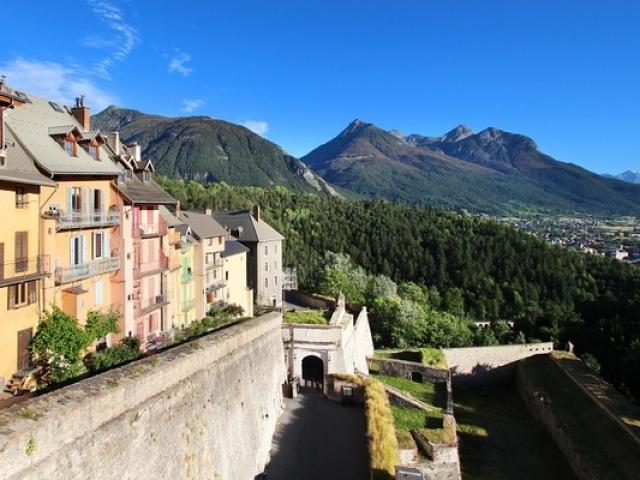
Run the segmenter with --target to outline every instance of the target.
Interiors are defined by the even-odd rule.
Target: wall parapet
[[[257,381],[263,381],[270,390],[256,407],[266,430],[274,429],[280,406],[280,385],[286,376],[280,330],[282,319],[281,314],[274,312],[229,327],[167,350],[161,353],[97,375],[0,411],[0,461],[4,478],[59,478],[93,472],[91,476],[100,479],[117,477],[117,470],[128,468],[108,461],[111,456],[121,461],[141,462],[146,454],[158,454],[147,450],[154,443],[145,441],[131,431],[135,422],[143,425],[145,434],[156,431],[170,442],[177,432],[162,429],[161,421],[171,426],[171,416],[178,413],[167,408],[174,402],[197,402],[185,413],[188,424],[190,414],[199,419],[198,409],[212,408],[222,416],[225,409],[221,404],[224,393],[212,387],[219,382],[241,381],[240,368],[250,375],[249,363],[264,372],[256,374]],[[91,459],[78,452],[83,445],[93,448],[108,439],[109,435],[118,437],[112,448],[119,448],[123,453],[104,451],[104,458],[96,458],[103,470],[96,473],[96,466],[85,464]],[[253,349],[261,349],[270,362],[267,366],[251,360]],[[56,472],[50,464],[73,466],[74,471]],[[220,428],[200,419],[203,423],[199,426],[200,435],[206,436],[206,428]],[[264,458],[268,455],[270,436],[266,446],[260,445]],[[234,383],[233,388],[248,396],[246,390]],[[197,470],[198,462],[192,458],[191,472]],[[185,439],[176,437],[174,444],[179,444]],[[243,398],[242,410],[250,399]],[[218,418],[217,423],[224,423],[226,418]],[[105,434],[96,439],[98,430]],[[237,362],[233,369],[229,362]],[[42,469],[52,472],[47,476]]]

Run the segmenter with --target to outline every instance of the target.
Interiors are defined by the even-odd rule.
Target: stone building
[[[337,300],[335,309],[327,325],[311,324],[283,324],[282,333],[288,374],[289,378],[298,377],[307,383],[311,382],[326,387],[325,379],[327,375],[337,373],[353,374],[358,372],[368,374],[367,356],[373,356],[374,348],[366,307],[363,307],[356,320],[346,309],[345,297],[341,293]]]
[[[266,222],[261,217],[259,205],[251,211],[247,210],[233,211],[218,211],[213,214],[214,218],[234,237],[242,244],[249,249],[247,261],[247,278],[249,286],[254,292],[254,299],[257,304],[279,308],[282,306],[282,249],[284,237]]]

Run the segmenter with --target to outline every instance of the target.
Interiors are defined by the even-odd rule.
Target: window
[[[142,179],[145,183],[149,181],[150,179],[150,175],[148,171],[143,171],[142,174]]]
[[[264,281],[265,285],[265,288],[268,288],[269,285],[268,278],[265,278],[265,283]]]
[[[106,257],[106,232],[94,232],[92,238],[92,255],[93,259],[98,259]]]
[[[265,272],[268,272],[269,270],[269,263],[267,262],[265,262]]]
[[[24,187],[20,186],[16,186],[16,208],[25,208],[28,206],[28,202],[26,200],[26,195],[24,191]]]
[[[78,213],[81,212],[82,208],[81,192],[81,188],[77,187],[72,187],[70,190],[70,205],[72,212]]]
[[[67,140],[64,140],[64,148],[67,154],[71,156],[76,156],[75,149],[75,143],[71,141]]]
[[[221,244],[222,244],[223,240],[223,238],[224,237],[220,236],[218,238],[218,243]]]
[[[97,146],[89,145],[88,150],[89,155],[95,160],[99,160],[99,150]]]
[[[71,263],[73,266],[77,265],[81,265],[83,262],[83,236],[75,236],[71,238],[71,253],[70,257],[71,259]]]
[[[268,246],[265,246],[264,249],[265,255],[268,255]]]
[[[274,285],[277,286],[278,284],[278,278],[276,275],[274,278]]]
[[[36,285],[36,281],[29,282],[25,282],[15,285],[8,286],[8,309],[14,309],[35,303],[37,294]]]
[[[213,238],[209,238],[208,241],[208,246],[213,246]]]
[[[226,271],[225,274],[225,280],[228,281],[229,279],[229,271]]]
[[[23,272],[27,271],[28,267],[28,232],[24,231],[25,232],[15,232],[15,272]]]
[[[94,211],[97,215],[101,215],[101,214],[103,210],[103,191],[99,189],[95,189],[94,191],[93,200]]]

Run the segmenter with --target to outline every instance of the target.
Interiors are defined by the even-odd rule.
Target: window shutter
[[[90,199],[89,197],[91,192],[89,188],[82,188],[81,191],[81,208],[82,212],[86,214],[90,211]]]
[[[70,260],[71,265],[75,265],[76,263],[75,258],[76,260],[75,249],[75,237],[72,236],[70,240]]]
[[[28,283],[28,304],[32,304],[36,302],[36,293],[37,295],[36,282],[32,281]]]
[[[79,242],[79,263],[82,264],[84,263],[84,256],[85,258],[84,251],[84,237],[82,236],[78,236]]]
[[[67,212],[66,210],[67,215],[71,215],[73,210],[73,188],[71,187],[67,187]]]
[[[17,286],[15,285],[10,285],[7,289],[8,297],[7,295],[8,301],[8,309],[14,309],[15,305],[15,301],[16,291]]]
[[[105,231],[102,236],[103,240],[103,244],[102,255],[103,258],[108,258],[111,256],[110,253],[109,232]]]

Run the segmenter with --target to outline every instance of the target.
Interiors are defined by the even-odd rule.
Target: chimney
[[[75,99],[76,102],[75,107],[71,108],[71,112],[74,117],[82,127],[83,131],[89,131],[91,127],[90,124],[90,108],[84,106],[84,96],[80,96]]]
[[[141,147],[138,143],[134,143],[130,145],[128,145],[128,148],[132,150],[133,157],[136,162],[140,162],[141,158]]]
[[[120,155],[120,141],[119,132],[109,132],[106,136],[108,146],[109,145],[116,155]]]
[[[256,221],[260,221],[260,208],[259,204],[255,204],[257,205],[254,205],[252,213]]]
[[[180,215],[180,213],[181,205],[179,200],[177,200],[176,205],[176,211],[175,215],[178,219]]]
[[[207,216],[211,216],[212,215],[212,211],[211,208],[206,208],[205,211],[205,213]]]

